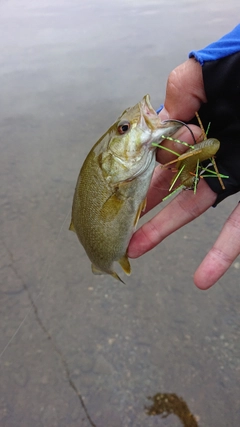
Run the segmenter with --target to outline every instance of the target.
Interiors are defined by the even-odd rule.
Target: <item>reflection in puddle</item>
[[[152,406],[146,407],[145,406],[146,414],[150,416],[153,415],[161,415],[162,418],[165,418],[172,414],[176,415],[181,421],[184,427],[199,427],[196,419],[189,409],[187,405],[183,399],[175,394],[162,393],[158,393],[152,397],[147,398],[153,402]]]

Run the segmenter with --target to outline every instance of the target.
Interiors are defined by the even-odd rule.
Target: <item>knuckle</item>
[[[173,69],[175,70],[171,71],[168,77],[167,86],[168,86],[168,90],[177,94],[179,92],[180,88],[180,81],[179,76],[177,70],[178,69]]]
[[[222,250],[214,245],[211,250],[211,254],[221,262],[221,264],[223,264],[227,266],[231,265],[233,261],[232,257],[228,253],[223,250]]]
[[[240,234],[240,216],[238,217],[235,216],[237,215],[232,215],[227,219],[226,224],[232,229],[239,234]]]
[[[159,244],[159,231],[157,227],[155,225],[153,221],[149,221],[149,222],[145,224],[142,228],[142,231],[146,240],[149,242],[150,246],[155,246],[158,242]]]
[[[176,200],[178,204],[181,211],[186,212],[190,218],[190,221],[196,219],[202,212],[200,208],[192,196],[192,192],[189,190],[183,190],[181,193],[181,197],[177,197]]]

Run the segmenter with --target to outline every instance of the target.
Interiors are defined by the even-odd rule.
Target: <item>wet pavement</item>
[[[0,1],[0,141],[1,146],[0,165],[0,253],[1,257],[0,318],[0,423],[1,427],[146,427],[237,427],[240,423],[240,375],[239,258],[214,288],[206,292],[197,289],[192,282],[192,274],[215,240],[225,220],[239,200],[237,195],[228,199],[164,241],[160,246],[140,259],[131,261],[133,273],[124,286],[107,277],[92,276],[89,261],[73,233],[68,231],[72,198],[79,169],[89,149],[125,108],[136,103],[146,93],[150,93],[153,105],[157,108],[164,98],[166,80],[169,72],[186,59],[188,51],[202,47],[229,31],[237,24],[239,4],[237,0],[221,3],[217,1],[119,1],[45,1]]]

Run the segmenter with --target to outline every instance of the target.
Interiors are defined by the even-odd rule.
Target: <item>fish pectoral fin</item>
[[[103,205],[100,211],[100,214],[103,220],[106,221],[111,221],[116,218],[116,217],[118,214],[124,203],[124,199],[120,198],[115,194],[115,193],[111,195]]]
[[[73,224],[72,219],[69,227],[69,230],[75,232],[76,234],[76,231]]]
[[[98,268],[93,264],[91,266],[92,269],[92,273],[95,275],[99,275],[110,274],[111,276],[124,284],[125,284],[123,280],[120,278],[116,272],[110,271],[109,273],[105,272]]]
[[[144,211],[146,207],[147,203],[147,198],[145,198],[140,204],[138,208],[138,209],[134,223],[134,227],[136,227],[140,217],[142,211]]]
[[[131,273],[131,266],[129,260],[127,256],[127,255],[126,253],[123,257],[118,260],[118,261],[122,268],[124,272],[128,275],[132,274]]]

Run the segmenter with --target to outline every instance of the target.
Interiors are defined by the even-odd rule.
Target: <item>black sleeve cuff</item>
[[[216,155],[215,159],[220,173],[230,176],[228,179],[223,179],[226,189],[223,190],[217,178],[205,178],[209,186],[218,196],[215,205],[216,205],[227,197],[239,191],[240,191],[240,52],[219,60],[206,62],[202,67],[204,84],[207,99],[207,103],[202,105],[199,111],[199,115],[202,121],[205,130],[211,121],[210,129],[207,137],[217,138],[220,142],[220,148]],[[195,119],[190,122],[197,124]]]

